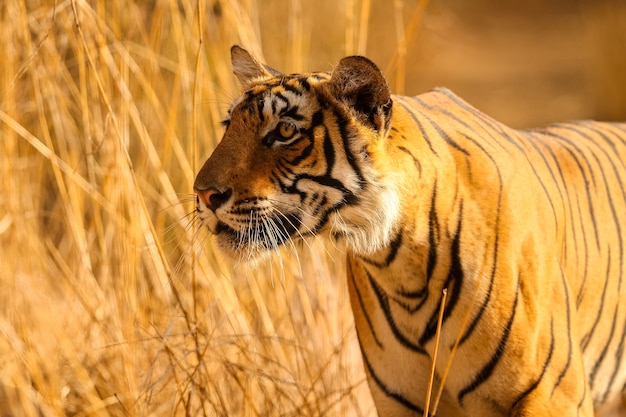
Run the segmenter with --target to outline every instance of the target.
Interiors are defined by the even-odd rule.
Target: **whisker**
[[[190,244],[185,245],[176,263],[173,268],[173,276],[178,276],[182,274],[183,268],[191,265],[190,257],[193,252],[201,252],[207,239],[211,236],[206,228],[200,227],[196,227],[201,220],[199,218],[195,217],[185,229],[186,233],[190,234],[189,239]],[[183,242],[181,239],[178,244],[173,248],[172,252],[179,249],[183,246]]]
[[[283,283],[285,279],[284,272],[284,266],[281,253],[278,249],[278,242],[276,238],[276,233],[280,233],[280,231],[276,230],[276,226],[273,221],[270,217],[267,217],[262,220],[262,225],[264,228],[267,236],[270,241],[273,252],[277,254],[278,259],[280,267],[281,274],[280,279]],[[275,286],[273,274],[272,263],[270,260],[271,278],[272,289]]]
[[[282,242],[288,242],[291,247],[293,252],[295,255],[300,271],[302,271],[299,257],[295,246],[293,241],[291,237],[284,228],[280,228],[272,218],[271,223],[272,224],[276,234],[280,237]],[[278,250],[278,255],[280,259],[281,263],[281,267],[283,266],[282,259],[282,251]],[[285,279],[284,267],[281,276],[281,281],[284,283]],[[274,212],[274,208],[270,207],[271,212]],[[277,244],[276,247],[279,249]],[[280,217],[278,219],[280,222]]]
[[[272,208],[292,226],[297,232],[299,236],[303,242],[309,249],[313,254],[313,250],[305,237],[293,223],[276,205],[277,204],[272,204]],[[272,203],[279,203],[291,208],[295,208],[302,213],[312,218],[315,217],[305,212],[302,208],[286,203],[273,199],[267,199]],[[316,241],[321,242],[321,240],[317,233],[310,229],[307,225],[300,221],[300,225],[304,227],[308,233],[307,237],[313,237]],[[325,252],[330,258],[333,262],[335,261],[330,253],[326,249],[322,243]]]
[[[173,271],[176,273],[180,272],[180,268],[176,267],[189,252],[191,250],[190,246],[190,242],[192,242],[192,236],[190,236],[202,227],[201,219],[197,218],[195,210],[187,214],[177,221],[175,221],[164,229],[164,244],[168,245],[168,247],[174,242],[174,247],[168,248],[167,254],[170,259],[177,253],[179,254]]]
[[[191,227],[194,227],[194,223],[201,221],[197,216],[197,211],[192,211],[179,218],[177,221],[176,221],[171,224],[164,229],[164,233],[167,234],[171,232],[176,228],[182,225],[185,230],[189,231]]]
[[[196,200],[196,195],[194,194],[184,194],[180,193],[182,194],[176,194],[177,196],[180,195],[185,196],[182,198],[178,198],[177,201],[171,202],[168,205],[164,206],[160,209],[160,213],[162,213],[172,209],[172,208],[177,207],[180,205],[186,204],[193,203],[195,204]]]
[[[316,269],[318,277],[324,276],[320,267],[320,261],[315,250],[313,248],[308,241],[307,237],[313,236],[317,243],[321,243],[323,249],[327,256],[334,262],[334,258],[329,252],[317,234],[313,234],[306,237],[302,235],[298,227],[295,226],[289,217],[282,213],[280,209],[273,204],[272,210],[277,213],[288,223],[295,229],[304,245],[306,245],[313,261],[313,267]],[[300,271],[300,276],[304,275],[302,267],[302,263],[298,254],[298,251],[290,235],[288,238],[292,247],[292,249],[297,259]],[[300,224],[306,227],[308,227],[301,223]]]
[[[300,272],[300,276],[303,276],[303,273],[301,261],[295,243],[290,235],[288,235],[284,229],[282,231],[274,222],[273,224],[282,241],[288,241],[292,251],[296,258]],[[304,238],[300,233],[297,228],[286,215],[281,212],[277,207],[271,205],[270,209],[272,213],[277,213],[280,219],[281,218],[288,222],[300,235],[303,241],[308,245]]]
[[[334,248],[339,250],[340,249],[336,242],[334,230],[338,230],[335,224],[332,224],[331,227],[330,239],[329,239]],[[336,219],[344,226],[344,229],[347,229],[347,225],[340,212],[336,211],[338,212],[335,212]]]
[[[247,259],[249,262],[252,258],[252,253],[253,231],[253,212],[254,211],[250,210],[249,223],[248,221],[247,230],[247,243],[248,241],[247,250]]]

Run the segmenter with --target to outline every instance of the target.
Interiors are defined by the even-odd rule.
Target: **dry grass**
[[[227,57],[229,45],[244,39],[247,44],[259,45],[250,25],[240,25],[240,34],[228,29],[243,21],[247,11],[225,1],[218,13],[201,2],[159,2],[150,8],[134,2],[101,2],[91,5],[81,1],[62,1],[55,3],[7,2],[2,7],[2,106],[0,111],[2,186],[0,300],[0,415],[320,415],[341,413],[348,408],[367,412],[372,406],[355,400],[365,388],[355,349],[344,288],[334,277],[342,275],[321,250],[315,263],[302,258],[302,272],[295,262],[286,259],[255,271],[220,265],[204,233],[198,233],[187,214],[194,210],[190,190],[197,164],[217,143],[224,109],[236,91]],[[201,8],[206,30],[199,40],[197,7]]]
[[[226,266],[188,215],[193,209],[191,192],[194,173],[221,136],[220,119],[238,89],[231,74],[227,49],[237,42],[261,55],[263,45],[270,64],[284,70],[327,69],[345,53],[368,53],[385,68],[394,87],[416,94],[422,85],[411,80],[411,68],[420,67],[421,83],[429,83],[426,62],[447,62],[427,54],[455,13],[438,4],[422,25],[422,1],[395,1],[388,15],[384,8],[390,2],[348,1],[299,2],[212,1],[206,0],[152,1],[14,0],[0,4],[0,416],[310,415],[366,416],[375,414],[364,380],[343,275],[342,254],[317,242],[301,251],[298,261],[287,253],[256,269]],[[403,29],[381,32],[381,22]],[[415,53],[410,45],[423,46],[424,54]],[[444,77],[429,85],[448,83]],[[611,111],[621,113],[619,102]]]

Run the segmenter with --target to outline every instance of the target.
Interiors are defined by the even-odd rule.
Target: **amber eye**
[[[291,123],[284,122],[280,122],[277,129],[278,133],[282,138],[287,139],[291,138],[295,133],[296,129],[296,127]]]

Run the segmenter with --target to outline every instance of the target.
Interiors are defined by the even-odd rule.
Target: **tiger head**
[[[343,240],[355,253],[370,253],[387,243],[395,226],[399,210],[399,197],[392,177],[384,174],[392,163],[385,159],[385,140],[391,125],[392,103],[389,87],[380,70],[368,59],[355,56],[342,59],[332,73],[317,73],[284,75],[258,62],[245,49],[235,46],[230,50],[234,73],[246,90],[232,105],[224,122],[226,129],[222,139],[195,179],[196,211],[203,224],[217,237],[218,244],[226,254],[241,258],[255,259],[293,241],[326,232],[339,241]]]

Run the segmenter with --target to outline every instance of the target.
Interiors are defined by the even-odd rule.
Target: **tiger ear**
[[[233,67],[233,72],[240,82],[244,87],[248,86],[254,82],[264,78],[269,78],[283,75],[281,73],[266,65],[259,63],[247,50],[237,45],[231,46],[231,59]]]
[[[361,122],[368,124],[378,132],[382,133],[386,131],[390,122],[392,105],[390,88],[380,69],[370,60],[361,56],[350,56],[342,59],[333,71],[329,82],[332,95],[354,110]]]

